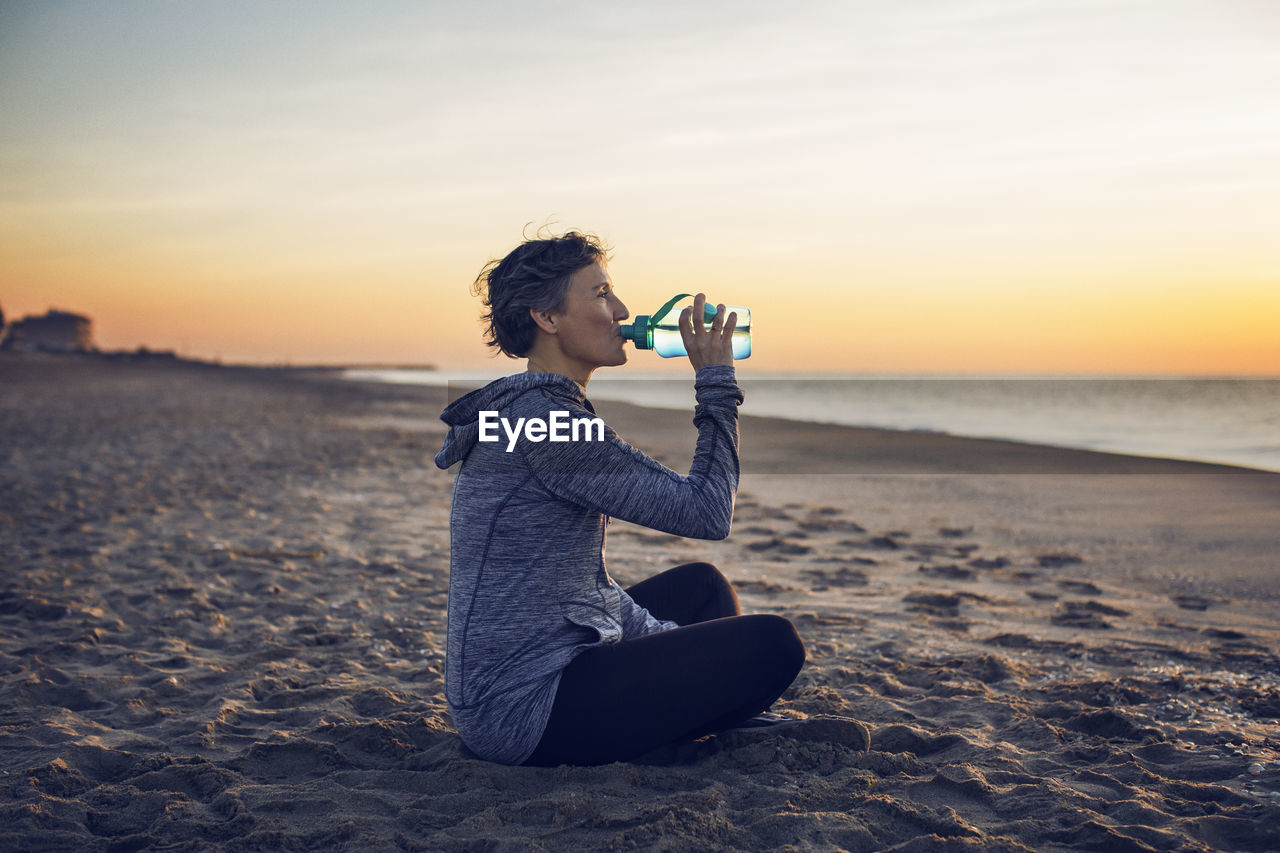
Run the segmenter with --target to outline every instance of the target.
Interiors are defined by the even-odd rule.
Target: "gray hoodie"
[[[574,380],[556,374],[524,373],[502,378],[451,403],[440,416],[450,429],[435,462],[442,469],[461,462],[454,481],[451,516],[451,565],[446,656],[446,698],[452,719],[467,747],[483,758],[509,764],[520,764],[534,751],[547,724],[562,671],[581,650],[677,627],[656,619],[629,597],[607,573],[604,564],[605,525],[608,515],[680,536],[718,540],[728,536],[739,475],[737,406],[743,398],[731,366],[707,366],[698,371],[695,382],[698,441],[688,477],[680,475],[633,448],[605,425],[601,441],[594,430],[575,441],[535,441],[525,432],[512,442],[503,428],[497,428],[498,441],[480,441],[480,412],[496,412],[514,427],[519,417],[549,420],[552,412],[568,412],[568,418],[594,418],[594,410]]]

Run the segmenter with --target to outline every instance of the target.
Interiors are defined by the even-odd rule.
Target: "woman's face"
[[[602,262],[597,262],[574,272],[566,295],[562,312],[554,316],[561,348],[565,355],[589,368],[623,365],[627,359],[620,330],[621,322],[629,317],[628,309],[615,294],[607,268]]]

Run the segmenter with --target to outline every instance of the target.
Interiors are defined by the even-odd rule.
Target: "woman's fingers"
[[[719,333],[723,327],[725,319],[725,306],[722,304],[718,304],[716,313],[712,322],[711,327],[714,332]]]
[[[697,334],[698,324],[693,321],[694,311],[693,307],[687,307],[682,310],[679,319],[679,329],[686,353],[695,371],[702,367],[703,361],[700,350],[700,340]]]
[[[709,326],[705,321],[706,299],[705,294],[699,293],[695,297],[693,306],[684,308],[679,317],[679,328],[688,354],[695,369],[707,364],[732,364],[732,336],[736,323],[736,314],[728,315],[723,304],[718,305],[714,318]]]

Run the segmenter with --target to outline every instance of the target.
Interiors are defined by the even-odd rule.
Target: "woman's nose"
[[[619,298],[615,307],[614,316],[614,320],[621,321],[627,319],[630,315],[626,306]]]

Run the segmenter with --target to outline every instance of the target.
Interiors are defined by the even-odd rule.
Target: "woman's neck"
[[[548,359],[539,355],[528,356],[526,372],[535,373],[547,373],[556,374],[568,377],[577,383],[584,393],[592,372],[591,370],[581,370],[575,371],[572,366],[558,363],[558,360]]]

